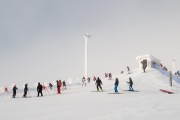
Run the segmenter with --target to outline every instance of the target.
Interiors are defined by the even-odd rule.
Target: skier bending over
[[[134,91],[132,85],[133,87],[133,82],[130,76],[129,78],[129,82],[127,82],[129,85],[129,91]]]
[[[43,95],[42,90],[42,86],[39,81],[37,88],[38,96],[37,96],[38,98],[40,93],[42,97]]]
[[[17,90],[19,89],[15,86],[17,85],[14,85],[13,90],[13,94],[12,98],[15,98],[16,96],[16,90]]]
[[[26,97],[27,95],[28,89],[27,85],[29,84],[25,84],[24,90],[24,94],[23,97]]]
[[[96,81],[97,89],[97,91],[99,91],[99,87],[103,92],[102,86],[101,88],[102,82],[99,77],[98,77]]]
[[[114,89],[115,93],[118,93],[118,89],[119,81],[117,77],[115,80]]]

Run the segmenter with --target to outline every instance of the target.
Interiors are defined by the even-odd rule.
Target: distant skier
[[[129,75],[130,73],[130,69],[127,65],[127,71]]]
[[[102,86],[101,88],[102,82],[99,77],[98,77],[96,81],[97,89],[97,91],[99,91],[99,87],[103,92]]]
[[[129,85],[129,91],[134,91],[132,85],[133,87],[133,82],[130,76],[129,78],[129,82],[127,82]]]
[[[144,72],[144,74],[147,66],[147,60],[143,60],[142,62],[141,60],[143,70]]]
[[[24,95],[22,96],[26,98],[28,90],[28,84],[25,84],[24,91]]]
[[[115,80],[114,89],[115,93],[118,93],[118,89],[119,81],[117,77]]]
[[[43,95],[42,90],[43,88],[41,84],[40,83],[39,81],[37,88],[38,96],[37,96],[38,98],[40,93],[41,95],[42,97]]]
[[[86,87],[86,80],[84,76],[82,79],[82,86],[84,86],[85,85]]]
[[[61,84],[62,84],[60,80],[58,81],[57,79],[56,83],[57,81],[57,94],[58,94],[62,93],[60,92],[61,88],[60,90]]]
[[[87,80],[88,80],[88,83],[90,83],[91,78],[89,76]]]
[[[12,98],[15,98],[16,96],[16,90],[17,90],[19,89],[15,86],[17,85],[14,85],[13,90],[13,94]]]
[[[49,88],[52,90],[53,85],[50,83],[49,84]]]
[[[63,89],[66,89],[66,83],[64,79],[63,84]]]
[[[105,73],[105,78],[109,77],[108,76],[108,73]]]
[[[96,81],[96,77],[94,75],[93,80]]]
[[[109,80],[113,79],[112,78],[112,74],[110,72],[109,74]]]

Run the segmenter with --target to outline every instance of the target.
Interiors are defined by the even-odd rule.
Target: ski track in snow
[[[90,92],[96,90],[96,86],[93,82],[85,87],[80,86],[70,87],[66,90],[62,90],[62,94],[58,95],[55,94],[55,90],[52,91],[52,95],[44,94],[44,97],[20,98],[11,99],[10,97],[4,96],[1,92],[0,101],[0,120],[58,120],[133,120],[171,120],[179,120],[180,108],[180,96],[179,91],[180,85],[173,82],[173,88],[169,87],[168,83],[169,83],[168,79],[162,75],[157,71],[153,69],[148,70],[147,73],[142,73],[142,70],[138,70],[133,71],[133,74],[114,76],[119,78],[119,92],[125,93],[123,94],[113,95],[107,94],[113,92],[114,86],[114,79],[112,80],[102,79],[104,92]],[[134,83],[134,89],[140,91],[138,92],[122,91],[128,89],[127,81],[130,76]],[[175,94],[168,94],[160,92],[159,89],[164,89],[171,90],[175,91]],[[31,96],[36,96],[36,92],[34,88],[31,92]],[[21,97],[22,91],[17,92],[17,96]]]

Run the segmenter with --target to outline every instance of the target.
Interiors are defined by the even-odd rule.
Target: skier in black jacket
[[[37,88],[38,96],[38,98],[40,93],[41,95],[42,97],[43,95],[42,90],[42,86],[39,81]]]
[[[13,94],[12,98],[15,98],[16,96],[16,90],[17,90],[19,89],[15,86],[17,85],[14,85],[13,90]]]
[[[133,84],[133,82],[130,76],[129,78],[129,82],[127,82],[129,85],[129,91],[134,91],[132,86]]]
[[[26,97],[27,96],[28,88],[28,84],[25,84],[24,91],[24,93],[23,97]]]
[[[99,87],[103,92],[102,86],[101,88],[102,82],[99,77],[98,77],[96,81],[97,89],[97,91],[99,91]]]

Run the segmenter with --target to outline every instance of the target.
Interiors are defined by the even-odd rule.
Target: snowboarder
[[[24,91],[24,95],[22,96],[26,98],[28,90],[28,84],[25,84]]]
[[[64,79],[63,84],[63,89],[66,89],[66,83]]]
[[[101,88],[102,82],[99,77],[98,77],[96,81],[97,89],[97,91],[99,91],[99,87],[103,92],[102,86]]]
[[[14,85],[13,90],[13,94],[12,98],[15,98],[16,96],[16,90],[17,90],[19,89],[15,86],[17,85]]]
[[[129,85],[129,91],[134,91],[132,85],[133,87],[133,82],[130,76],[129,78],[129,82],[127,82]]]
[[[86,87],[86,80],[84,76],[82,79],[82,86],[84,86],[85,85]]]
[[[115,80],[114,89],[115,93],[118,93],[118,89],[119,81],[117,77]]]
[[[39,81],[37,88],[38,96],[37,96],[38,98],[40,93],[41,95],[42,97],[43,95],[42,90],[43,88],[41,84],[40,83]]]

